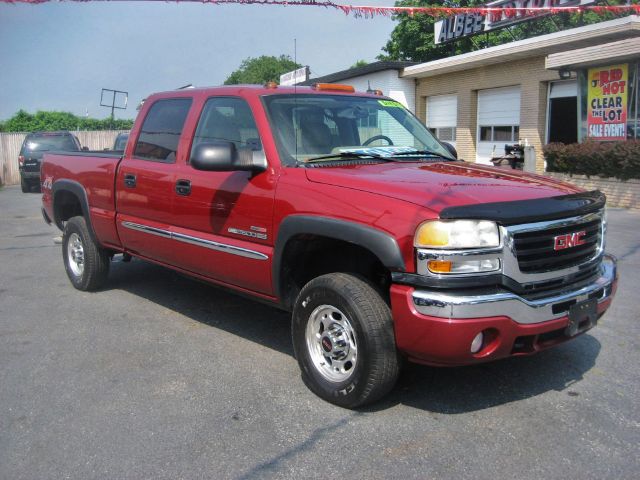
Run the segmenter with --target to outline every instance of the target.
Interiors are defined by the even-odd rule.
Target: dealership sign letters
[[[486,7],[490,9],[487,14],[481,11],[476,12],[470,11],[463,13],[435,22],[434,27],[434,44],[440,44],[501,28],[549,14],[549,10],[543,10],[548,9],[568,7],[585,6],[593,4],[596,0],[498,0],[487,3]]]
[[[628,64],[588,69],[588,98],[587,113],[588,137],[595,140],[626,140],[628,74]]]

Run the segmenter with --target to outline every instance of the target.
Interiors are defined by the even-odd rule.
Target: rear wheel
[[[23,178],[21,178],[21,189],[22,193],[26,193],[30,192],[30,186],[28,182]]]
[[[65,268],[68,276],[74,287],[80,290],[89,291],[99,289],[105,282],[108,275],[110,260],[108,252],[95,243],[89,232],[85,219],[81,216],[71,218],[65,225],[62,240],[62,251]]]
[[[399,360],[395,345],[392,320],[389,308],[376,290],[362,279],[346,273],[334,273],[315,278],[303,288],[295,304],[292,323],[293,346],[302,374],[302,379],[311,390],[323,399],[340,406],[353,408],[376,401],[392,389],[399,373]]]

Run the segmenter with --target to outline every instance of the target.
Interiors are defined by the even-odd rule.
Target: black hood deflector
[[[518,224],[560,219],[568,217],[582,215],[600,210],[605,206],[606,196],[599,191],[581,193],[529,200],[511,201],[457,206],[444,208],[440,213],[440,219],[477,219],[492,220],[505,226]]]

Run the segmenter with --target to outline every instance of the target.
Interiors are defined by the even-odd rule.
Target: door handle
[[[136,176],[132,174],[125,174],[124,177],[124,182],[125,186],[131,188],[135,188],[136,186]]]
[[[175,190],[178,195],[186,196],[190,195],[191,191],[191,184],[190,180],[181,179],[176,182]]]

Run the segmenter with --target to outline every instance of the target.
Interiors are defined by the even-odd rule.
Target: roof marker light
[[[311,86],[316,90],[324,91],[328,90],[341,91],[352,93],[356,92],[355,91],[354,87],[350,85],[339,84],[323,83],[316,83]]]

